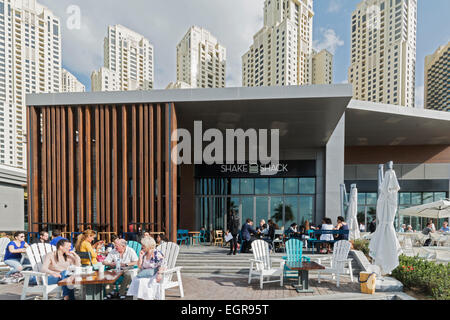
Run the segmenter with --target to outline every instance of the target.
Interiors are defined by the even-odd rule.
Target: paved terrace
[[[248,285],[248,271],[250,264],[249,259],[254,256],[250,254],[238,254],[234,256],[227,256],[228,248],[215,247],[203,246],[186,247],[182,246],[178,259],[177,264],[183,266],[182,275],[185,297],[180,299],[178,288],[174,288],[166,291],[166,300],[264,300],[287,299],[318,299],[322,300],[343,299],[392,299],[394,295],[390,293],[379,293],[371,295],[360,294],[360,286],[357,282],[357,275],[359,271],[354,262],[354,282],[351,284],[349,275],[341,276],[340,288],[335,287],[337,282],[322,278],[320,285],[317,280],[317,273],[310,271],[310,286],[315,292],[298,294],[291,284],[296,283],[297,279],[285,279],[284,286],[280,287],[279,282],[264,284],[264,290],[259,289],[259,279],[255,278]],[[19,300],[23,284],[0,284],[0,300]],[[326,256],[305,253],[313,259]],[[42,299],[42,297],[29,295],[27,299]],[[274,257],[281,257],[283,253],[274,253]],[[50,295],[50,299],[55,299],[54,295]]]

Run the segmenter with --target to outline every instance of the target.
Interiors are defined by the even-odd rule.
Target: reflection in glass
[[[400,204],[404,204],[407,205],[411,203],[411,194],[409,193],[399,193],[399,200]]]
[[[298,202],[298,197],[285,197],[284,201],[285,221],[285,231],[289,228],[291,224],[295,222],[298,223],[298,205],[297,200]]]
[[[270,193],[273,194],[282,194],[283,192],[283,179],[281,178],[271,178],[270,181]]]
[[[239,194],[239,179],[231,179],[231,194]]]
[[[314,197],[308,196],[300,196],[300,216],[299,223],[300,225],[304,225],[306,221],[307,219],[311,225],[312,221],[313,223],[313,217],[314,201]]]
[[[366,204],[369,205],[376,205],[377,201],[377,193],[367,193],[366,196]]]
[[[366,203],[365,200],[365,195],[367,194],[363,193],[358,193],[358,204],[360,205],[364,205]]]
[[[268,194],[269,192],[269,179],[267,178],[257,178],[259,179],[255,179],[255,194]]]
[[[253,194],[254,192],[254,180],[252,179],[240,179],[240,190],[241,194]]]
[[[446,193],[447,192],[435,192],[434,195],[434,201],[436,201],[443,200],[447,198]]]
[[[303,194],[315,194],[315,178],[300,178],[300,193]]]
[[[423,204],[430,203],[434,201],[433,197],[433,193],[431,192],[427,192],[423,193]]]
[[[242,210],[242,219],[244,223],[247,218],[254,220],[254,201],[254,197],[243,197],[241,198]],[[255,223],[256,226],[256,222],[254,221]]]
[[[297,194],[298,192],[298,179],[296,178],[285,178],[284,181],[284,193],[287,194]]]
[[[279,226],[283,225],[283,204],[282,197],[271,197],[270,200],[271,211],[270,213],[271,219],[273,219]]]
[[[266,223],[268,222],[269,214],[269,201],[268,197],[256,197],[256,205],[255,224],[259,224],[260,219],[264,219]]]
[[[412,193],[411,196],[411,204],[414,205],[418,205],[422,204],[422,194],[420,193]]]

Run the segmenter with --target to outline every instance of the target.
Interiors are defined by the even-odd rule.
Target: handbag
[[[232,232],[230,232],[226,234],[225,237],[225,241],[228,242],[232,240],[233,238],[232,234],[230,233]]]

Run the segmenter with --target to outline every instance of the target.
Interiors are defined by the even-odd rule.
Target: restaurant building
[[[119,232],[137,224],[153,231],[165,231],[171,240],[176,239],[176,229],[198,230],[202,227],[209,230],[226,228],[227,213],[233,208],[238,212],[242,222],[248,217],[256,221],[272,218],[280,226],[287,226],[294,222],[301,224],[306,220],[318,224],[325,215],[335,221],[341,213],[340,184],[356,183],[359,191],[359,217],[362,223],[370,222],[376,206],[378,165],[392,160],[400,183],[400,206],[409,206],[448,196],[450,184],[450,117],[448,113],[364,102],[352,100],[352,85],[319,85],[313,86],[167,90],[27,95],[28,148],[29,154],[28,188],[29,192],[28,218],[30,231],[36,231],[51,223],[61,225],[65,231],[78,231],[90,226],[102,231]],[[194,144],[200,133],[203,150],[210,144],[204,136],[209,129],[219,130],[226,137],[227,129],[279,130],[279,162],[274,168],[258,162],[244,162],[175,164],[177,142],[170,139],[177,129],[184,129],[192,135]],[[199,159],[198,150],[192,147],[191,159]],[[255,148],[246,144],[247,156]],[[195,124],[200,122],[202,131],[198,133]],[[276,169],[271,176],[266,174],[269,168]],[[396,223],[407,221],[405,217],[398,217]],[[417,227],[422,222],[413,220]]]

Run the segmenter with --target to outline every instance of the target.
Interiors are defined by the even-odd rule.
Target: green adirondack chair
[[[139,242],[133,241],[129,241],[128,240],[127,245],[130,247],[135,251],[139,259],[139,256],[142,246]]]
[[[298,277],[298,273],[299,272],[290,270],[286,267],[289,262],[298,262],[305,261],[310,262],[310,258],[302,255],[303,243],[301,240],[297,239],[289,239],[285,244],[286,252],[287,256],[282,257],[286,262],[284,269],[284,277],[287,278],[296,278]]]

